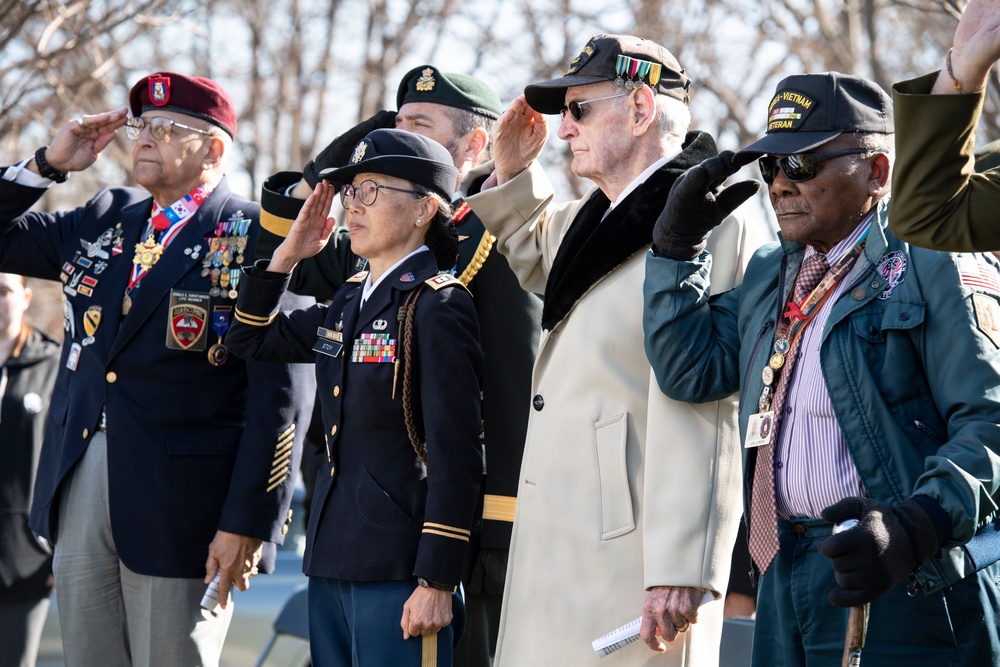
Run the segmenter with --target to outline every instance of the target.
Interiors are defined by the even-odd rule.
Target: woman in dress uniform
[[[453,641],[457,641],[453,617],[463,609],[458,586],[482,473],[479,378],[482,361],[476,315],[470,295],[451,274],[458,245],[448,202],[457,174],[446,149],[430,139],[400,130],[384,129],[371,132],[357,145],[349,165],[323,171],[324,179],[308,200],[269,263],[264,259],[246,271],[227,345],[234,353],[253,360],[315,361],[326,437],[326,466],[320,470],[310,513],[304,571],[309,577],[309,616],[312,659],[314,665],[450,665]],[[279,312],[279,299],[298,260],[315,255],[325,245],[335,223],[327,215],[338,188],[346,213],[353,251],[368,260],[368,270],[354,275],[336,294],[331,304],[287,313]]]

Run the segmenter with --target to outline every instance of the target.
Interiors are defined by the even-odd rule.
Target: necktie
[[[778,441],[780,426],[784,410],[785,397],[792,374],[794,364],[798,355],[799,339],[797,336],[785,358],[771,406],[774,413],[771,443],[758,447],[752,491],[749,551],[761,574],[765,573],[779,550],[774,479],[774,448]],[[793,302],[800,305],[830,268],[825,255],[813,254],[803,261],[793,288]]]

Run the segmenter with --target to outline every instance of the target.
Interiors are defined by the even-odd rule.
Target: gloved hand
[[[673,185],[664,209],[655,223],[653,234],[653,250],[658,254],[681,260],[692,260],[704,250],[709,233],[722,222],[734,210],[758,191],[761,185],[759,181],[753,180],[742,181],[717,192],[716,188],[751,159],[743,156],[735,160],[733,151],[725,151],[687,170]]]
[[[357,144],[369,133],[377,129],[394,128],[397,112],[389,110],[380,110],[367,120],[363,121],[336,138],[303,168],[303,178],[314,190],[320,179],[319,172],[326,168],[343,166],[347,164]]]
[[[860,606],[877,598],[902,581],[941,549],[941,541],[930,514],[917,500],[910,499],[895,508],[871,499],[854,497],[845,499],[823,510],[822,518],[835,524],[854,517],[860,520],[856,526],[824,540],[818,547],[820,553],[831,559],[838,586],[827,597],[834,606],[845,607]]]

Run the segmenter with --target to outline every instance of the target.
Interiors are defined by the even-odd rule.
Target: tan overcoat
[[[667,399],[657,387],[643,349],[642,325],[644,262],[649,243],[594,283],[550,330],[543,330],[533,373],[530,418],[520,480],[496,662],[499,667],[657,665],[716,666],[722,622],[722,599],[729,576],[732,549],[742,508],[736,397],[697,406]],[[552,188],[537,162],[511,181],[467,200],[493,234],[525,289],[542,294],[558,247],[589,195],[574,203],[552,206]],[[669,646],[667,656],[657,655],[640,642],[601,659],[591,648],[592,640],[641,615],[647,588],[664,585],[701,587],[716,599],[702,606],[698,624]],[[732,217],[710,237],[713,288],[724,292],[738,281],[753,249],[768,238],[750,238],[742,221]]]

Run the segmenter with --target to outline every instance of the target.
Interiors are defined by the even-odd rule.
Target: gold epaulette
[[[349,283],[359,283],[364,281],[368,275],[369,271],[360,271],[349,278],[344,282]]]

